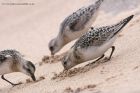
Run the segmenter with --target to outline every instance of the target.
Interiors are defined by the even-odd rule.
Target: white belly
[[[111,49],[111,47],[113,44],[116,38],[115,36],[114,38],[113,38],[101,46],[97,47],[98,46],[93,46],[87,49],[83,50],[82,49],[83,58],[84,60],[82,61],[87,61],[97,59],[95,58],[101,57],[110,47]]]
[[[0,75],[11,73],[13,71],[8,67],[10,67],[10,63],[8,62],[0,64]]]

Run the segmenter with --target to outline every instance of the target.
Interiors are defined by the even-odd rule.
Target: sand
[[[132,14],[136,14],[134,18],[123,30],[118,37],[114,45],[116,46],[116,50],[113,55],[113,58],[108,62],[104,62],[100,61],[95,64],[86,66],[89,62],[84,63],[79,65],[67,72],[63,71],[63,68],[60,62],[64,53],[72,46],[74,42],[72,42],[66,46],[54,57],[50,57],[50,53],[48,49],[48,43],[51,39],[57,35],[59,30],[59,26],[63,19],[74,11],[81,7],[89,4],[95,2],[95,0],[37,0],[4,0],[0,0],[0,43],[1,41],[0,48],[1,50],[6,49],[15,49],[19,51],[24,54],[26,58],[30,60],[35,64],[37,69],[35,74],[37,78],[37,82],[33,82],[29,77],[21,73],[17,73],[7,74],[5,77],[15,83],[23,82],[18,86],[13,87],[6,82],[0,79],[0,93],[140,93],[140,88],[139,84],[140,80],[140,48],[139,50],[140,42],[140,0],[106,0],[100,9],[99,14],[93,26],[98,27],[113,24],[118,22],[122,19]],[[33,5],[1,5],[6,2],[27,3],[33,3]],[[106,57],[109,57],[110,50],[106,53]]]

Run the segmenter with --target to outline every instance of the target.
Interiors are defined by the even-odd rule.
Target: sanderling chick
[[[92,4],[87,7],[83,7],[78,10],[69,16],[65,18],[63,22],[61,23],[60,28],[59,34],[58,34],[56,38],[52,39],[49,43],[49,48],[51,52],[51,55],[53,55],[59,51],[62,47],[71,41],[82,36],[84,34],[85,34],[94,21],[95,20],[98,13],[96,12],[98,11],[100,6],[103,1],[104,0],[99,0],[94,3],[96,4]]]
[[[134,15],[132,15],[124,19],[118,23],[114,25],[101,27],[99,28],[91,28],[89,32],[86,33],[81,37],[80,38],[72,47],[65,56],[62,62],[62,64],[65,70],[67,70],[77,65],[86,61],[93,60],[97,58],[99,58],[96,61],[104,57],[104,53],[110,48],[112,48],[112,50],[109,58],[107,59],[110,60],[113,53],[115,49],[115,46],[112,46],[117,36],[117,35],[128,22],[132,19]]]
[[[2,75],[1,78],[9,83],[14,86],[19,84],[15,84],[6,79],[5,80],[4,74],[6,74],[14,72],[21,72],[29,76],[35,81],[36,81],[35,74],[34,76],[35,71],[35,67],[33,63],[29,61],[24,59],[23,56],[24,55],[21,55],[18,51],[14,50],[3,50],[5,51],[0,51],[0,75]]]

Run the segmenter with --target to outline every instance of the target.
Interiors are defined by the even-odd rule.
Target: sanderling
[[[98,59],[96,60],[98,60],[104,57],[104,53],[110,48],[112,48],[112,51],[109,58],[107,59],[110,60],[113,53],[115,49],[115,46],[112,46],[117,36],[117,35],[128,22],[132,19],[134,15],[132,15],[124,19],[118,23],[114,25],[101,27],[99,28],[91,28],[89,32],[86,33],[81,37],[75,43],[65,56],[62,62],[63,67],[67,70],[83,62],[96,59],[97,57]]]
[[[14,86],[19,84],[14,84],[8,80],[6,78],[5,80],[4,74],[6,74],[14,72],[21,72],[29,76],[35,81],[36,79],[34,74],[35,70],[35,67],[33,63],[29,61],[24,59],[23,57],[18,51],[14,50],[3,50],[5,51],[0,51],[0,75],[2,75],[1,78],[6,81],[10,83],[10,84]]]
[[[95,4],[90,5],[87,7],[83,7],[78,10],[69,16],[65,18],[63,22],[62,22],[60,26],[60,30],[58,36],[50,41],[49,44],[49,48],[50,50],[52,55],[53,55],[59,51],[62,47],[71,41],[82,36],[91,26],[94,21],[95,20],[98,13],[96,12],[98,11],[100,6],[103,1],[104,0],[99,0],[95,2]]]

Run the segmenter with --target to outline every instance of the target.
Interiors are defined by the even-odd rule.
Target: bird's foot
[[[21,81],[20,83],[15,84],[13,83],[9,83],[14,87],[18,85],[22,84]]]
[[[102,63],[104,63],[110,61],[111,59],[107,57],[104,58]]]

